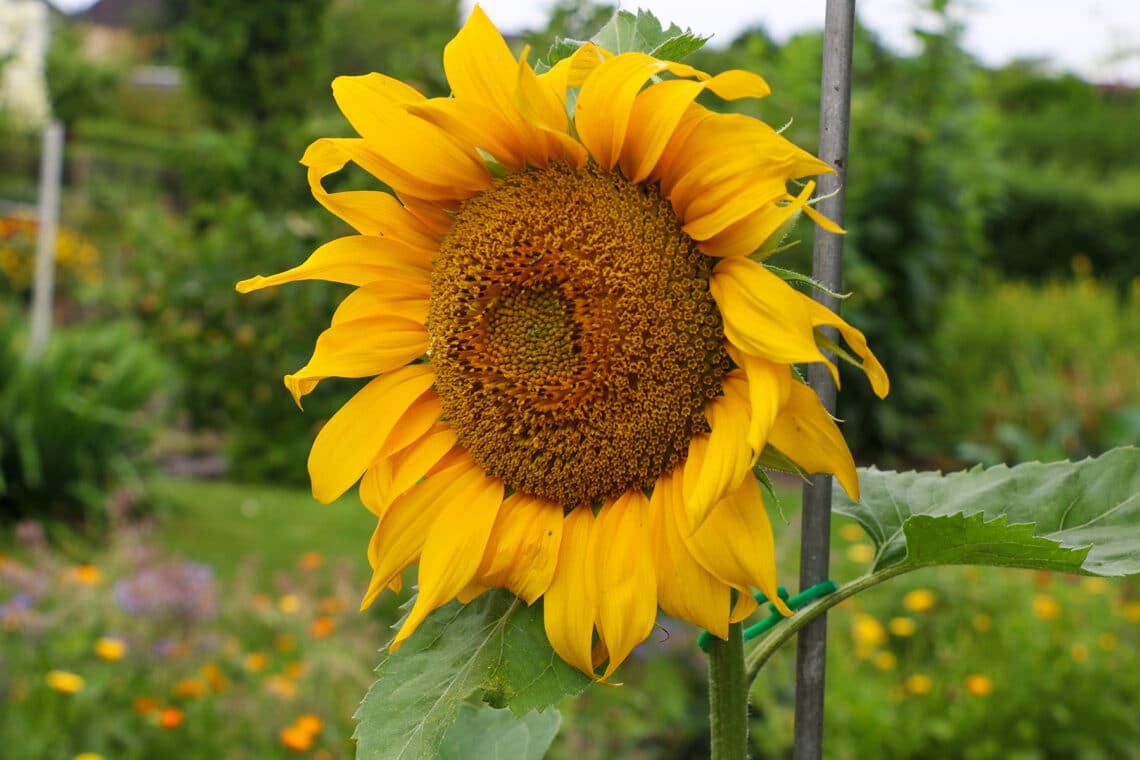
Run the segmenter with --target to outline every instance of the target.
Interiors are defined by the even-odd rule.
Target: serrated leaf
[[[1113,449],[1100,457],[1079,462],[1031,463],[947,474],[882,472],[873,468],[860,471],[861,502],[854,502],[836,488],[832,508],[859,521],[877,546],[874,572],[935,564],[970,564],[1010,566],[1110,576],[1140,574],[1140,448]]]
[[[438,756],[442,760],[467,760],[471,758],[511,760],[541,760],[550,746],[560,726],[561,717],[557,710],[551,709],[541,713],[533,711],[516,718],[509,709],[498,709],[466,703],[461,706],[457,720],[447,732],[440,746]]]
[[[585,43],[584,41],[558,36],[551,45],[544,60],[537,62],[535,68],[536,73],[545,73],[559,61],[569,57],[581,47]]]
[[[628,11],[619,11],[591,38],[594,43],[613,53],[639,52],[646,53],[663,60],[678,61],[702,47],[709,38],[694,34],[690,29],[681,30],[675,23],[663,30],[661,23],[653,13],[640,8],[636,15]]]
[[[549,646],[543,626],[541,604],[528,607],[505,591],[492,591],[465,606],[453,601],[430,615],[396,653],[389,655],[377,669],[378,679],[369,690],[355,716],[359,722],[356,731],[358,760],[407,760],[436,757],[447,730],[459,717],[461,706],[473,694],[481,691],[484,697],[518,715],[548,707],[564,697],[579,693],[592,681],[560,659]]]

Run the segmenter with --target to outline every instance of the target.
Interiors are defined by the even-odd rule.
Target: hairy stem
[[[744,760],[747,756],[748,721],[747,707],[750,679],[745,679],[745,670],[742,623],[730,624],[727,641],[713,637],[709,647],[710,666],[709,683],[711,741],[711,760]]]

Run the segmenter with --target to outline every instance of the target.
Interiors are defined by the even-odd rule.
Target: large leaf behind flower
[[[636,14],[621,9],[591,38],[592,42],[614,54],[633,52],[647,53],[661,60],[679,61],[703,47],[710,37],[696,34],[687,28],[683,30],[672,22],[666,29],[653,13],[640,8]],[[537,68],[540,73],[547,70],[560,60],[573,54],[585,42],[563,37],[557,37],[549,50],[545,62],[541,62]]]
[[[551,719],[525,715],[533,710],[542,710],[563,698],[581,692],[591,680],[562,661],[549,646],[543,626],[541,604],[527,607],[507,592],[493,590],[467,605],[452,602],[430,615],[396,653],[388,656],[377,669],[378,680],[369,690],[355,716],[359,723],[356,732],[358,760],[387,760],[437,757],[445,735],[459,717],[461,708],[476,691],[498,707],[508,707],[516,717],[521,716],[527,730],[515,731],[529,747],[539,744]],[[503,713],[486,708],[470,713],[453,729],[470,737],[449,737],[450,744],[483,741],[488,727],[502,731],[505,720]]]
[[[933,564],[967,564],[1008,566],[1111,576],[1140,574],[1140,448],[1121,448],[1082,462],[1031,463],[948,474],[883,472],[873,468],[860,471],[861,501],[851,501],[837,489],[833,502],[834,509],[857,520],[873,539],[877,550],[872,572],[900,571]]]

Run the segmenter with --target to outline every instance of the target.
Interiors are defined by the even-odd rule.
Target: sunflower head
[[[298,402],[326,377],[371,378],[319,432],[308,463],[315,497],[327,503],[358,482],[362,501],[378,518],[368,552],[374,575],[364,605],[386,588],[400,589],[403,570],[418,562],[419,595],[391,647],[397,648],[430,612],[454,598],[465,602],[493,587],[506,587],[530,604],[543,598],[546,632],[557,654],[585,672],[607,677],[652,630],[658,608],[721,635],[755,608],[753,588],[777,600],[772,532],[752,467],[770,451],[808,472],[833,472],[850,495],[858,489],[852,457],[835,423],[791,368],[794,363],[828,362],[817,341],[818,327],[836,327],[880,396],[887,394],[887,377],[860,332],[795,289],[751,256],[802,210],[832,232],[839,230],[810,207],[811,181],[789,192],[789,182],[831,170],[758,119],[716,113],[695,102],[707,90],[725,100],[765,96],[769,86],[749,71],[709,74],[642,53],[614,54],[589,42],[542,74],[512,52],[478,6],[443,55],[451,96],[432,99],[383,74],[337,78],[332,94],[360,137],[320,139],[303,157],[315,198],[359,233],[327,243],[295,269],[238,283],[241,292],[297,280],[322,279],[353,285],[305,366],[284,380]],[[320,181],[352,161],[390,189],[328,193]]]

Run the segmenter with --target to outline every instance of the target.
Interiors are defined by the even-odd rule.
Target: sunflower
[[[720,636],[755,609],[753,588],[778,601],[772,531],[752,467],[768,446],[807,472],[833,473],[851,496],[859,490],[852,457],[835,423],[791,365],[828,361],[819,348],[819,327],[837,327],[880,397],[889,383],[861,333],[749,257],[800,211],[838,231],[808,205],[813,183],[791,195],[788,181],[832,170],[753,117],[717,114],[694,102],[706,90],[723,99],[760,98],[770,91],[762,77],[739,69],[712,76],[688,66],[638,53],[611,54],[589,42],[542,74],[513,54],[478,6],[443,54],[452,96],[432,99],[381,73],[335,79],[335,102],[361,137],[318,139],[303,156],[314,198],[360,233],[328,242],[293,270],[240,282],[241,293],[308,278],[356,286],[335,311],[308,364],[284,380],[298,403],[326,377],[372,378],[326,423],[315,439],[308,464],[315,499],[328,504],[358,482],[361,501],[379,519],[367,551],[373,574],[362,608],[387,589],[400,590],[403,570],[418,562],[418,597],[390,646],[395,651],[431,612],[454,598],[465,603],[491,588],[504,587],[530,604],[543,597],[546,635],[561,658],[588,674],[606,679],[654,627],[658,607]],[[321,180],[353,161],[392,190],[327,192]]]

